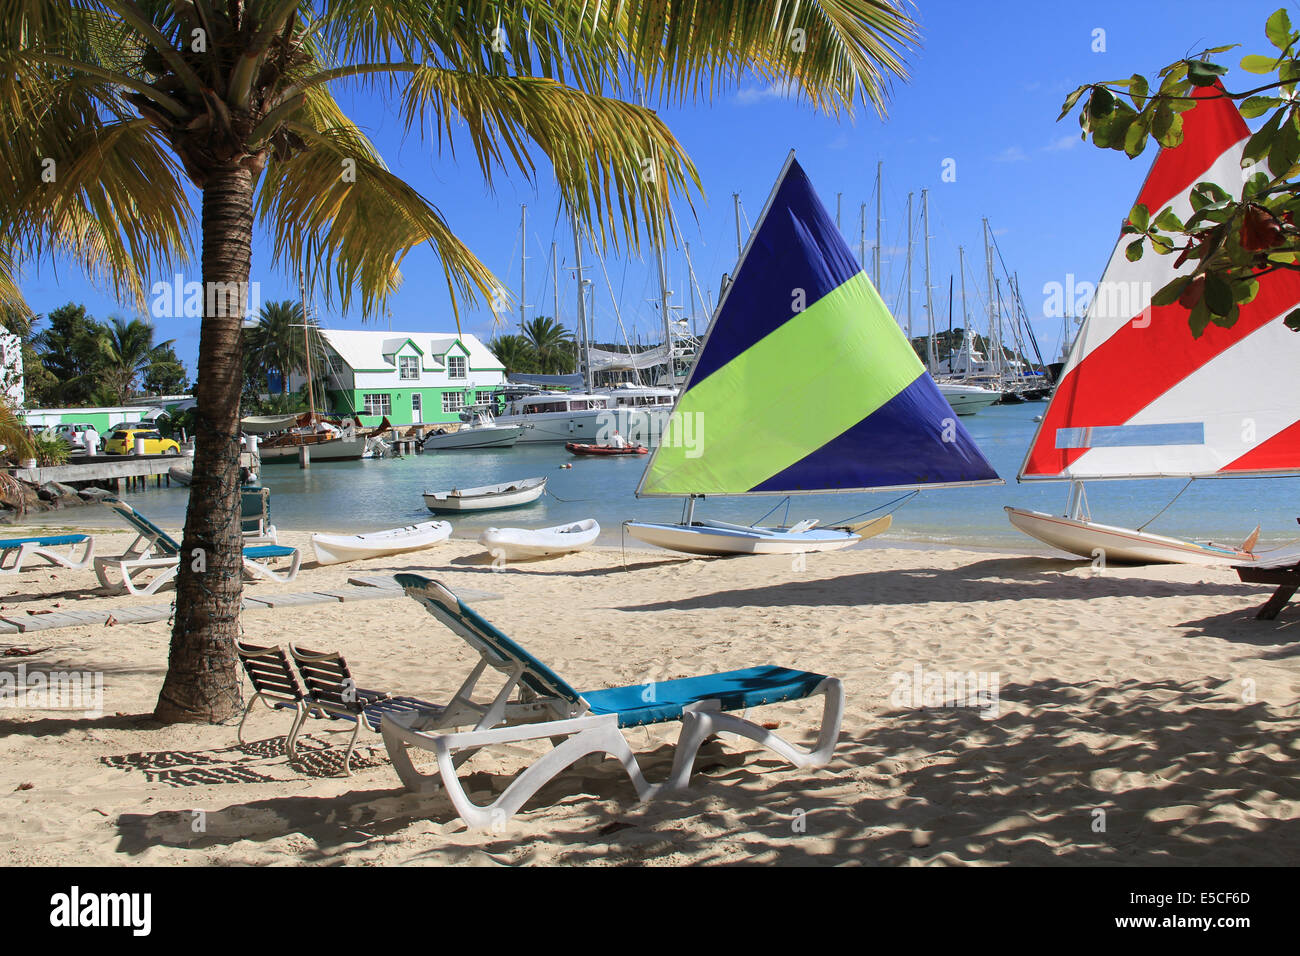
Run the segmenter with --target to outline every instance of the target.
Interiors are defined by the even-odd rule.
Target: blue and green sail
[[[999,482],[998,476],[947,403],[817,197],[804,171],[791,155],[717,311],[663,439],[647,466],[637,493],[644,496],[783,494]]]

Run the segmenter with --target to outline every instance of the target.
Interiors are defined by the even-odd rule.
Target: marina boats
[[[504,411],[495,419],[501,426],[529,426],[519,439],[520,443],[547,442],[607,442],[616,431],[633,441],[648,445],[655,444],[666,426],[676,394],[674,389],[631,386],[571,393],[554,391],[522,395],[508,400]]]
[[[432,512],[456,512],[501,509],[522,506],[536,501],[545,491],[547,479],[543,476],[515,481],[466,489],[453,489],[443,492],[426,492],[423,496],[426,507]]]
[[[953,381],[940,380],[936,383],[940,393],[958,416],[970,416],[1000,400],[1001,393],[979,385]]]
[[[350,461],[359,460],[371,451],[368,438],[347,430],[337,428],[323,421],[316,422],[271,436],[259,443],[259,455],[263,463],[281,463],[298,461],[299,449],[305,446],[309,448],[312,461]]]
[[[638,455],[648,454],[648,450],[645,446],[633,444],[618,445],[600,445],[584,444],[569,442],[564,447],[573,455],[600,457]]]
[[[425,549],[446,541],[452,532],[451,523],[444,521],[430,521],[400,528],[355,535],[340,535],[312,534],[312,543],[319,564],[326,565],[399,554]]]
[[[1117,243],[1018,475],[1022,481],[1069,481],[1070,491],[1067,514],[1058,515],[1007,507],[1012,525],[1045,543],[1080,556],[1123,562],[1159,562],[1207,565],[1276,563],[1286,555],[1255,550],[1256,533],[1234,546],[1188,541],[1145,530],[1094,522],[1088,510],[1084,482],[1091,480],[1240,477],[1293,474],[1300,470],[1300,338],[1283,324],[1286,315],[1300,304],[1300,275],[1286,268],[1259,274],[1257,296],[1241,305],[1238,319],[1230,329],[1210,324],[1198,338],[1190,331],[1188,310],[1178,302],[1155,306],[1151,297],[1184,270],[1175,270],[1174,257],[1150,254],[1129,262],[1122,243]],[[1181,114],[1185,131],[1180,146],[1160,150],[1137,198],[1153,218],[1168,206],[1185,222],[1193,211],[1191,193],[1198,182],[1216,182],[1235,195],[1242,180],[1242,158],[1249,131],[1232,101],[1210,87],[1195,87],[1196,106]]]
[[[496,422],[490,410],[482,407],[460,412],[460,417],[464,423],[457,431],[449,432],[439,429],[427,435],[421,446],[423,451],[463,449],[506,448],[513,447],[527,428],[523,425],[501,425]]]
[[[599,536],[600,527],[595,519],[585,519],[577,522],[540,529],[510,528],[486,528],[478,539],[494,557],[499,555],[508,560],[531,559],[581,551],[591,546]]]
[[[696,501],[709,496],[792,495],[1000,483],[1000,479],[959,421],[848,247],[791,152],[715,312],[672,416],[670,435],[690,419],[708,418],[707,440],[693,445],[667,440],[654,449],[637,489],[638,497],[684,497],[682,521],[675,524],[627,522],[628,532],[642,541],[678,551],[714,555],[827,551],[847,547],[890,526],[887,516],[845,527],[821,528],[813,517],[786,527],[755,526],[695,519]],[[805,290],[802,308],[792,308],[790,288]]]

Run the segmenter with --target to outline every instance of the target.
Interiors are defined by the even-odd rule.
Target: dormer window
[[[418,380],[420,376],[419,361],[419,356],[402,355],[398,357],[399,375],[399,380]]]
[[[452,379],[462,379],[467,377],[467,365],[465,356],[453,355],[449,355],[447,358],[448,377]]]

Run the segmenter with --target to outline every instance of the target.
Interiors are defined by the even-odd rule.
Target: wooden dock
[[[170,485],[169,470],[178,465],[193,465],[193,456],[175,455],[134,455],[118,456],[101,455],[92,457],[81,456],[71,459],[68,464],[58,466],[10,469],[9,473],[19,479],[40,485],[52,481],[66,484],[107,482],[116,490],[121,490],[125,480],[127,490],[148,487],[148,478],[153,478],[156,487],[162,487],[164,482]],[[251,458],[245,452],[241,457],[241,466],[247,467]]]

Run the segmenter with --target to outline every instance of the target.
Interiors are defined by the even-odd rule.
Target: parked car
[[[112,431],[104,447],[104,453],[110,455],[129,455],[134,453],[136,438],[144,439],[144,454],[155,454],[180,455],[180,445],[173,440],[162,437],[158,430],[135,428],[125,428]]]
[[[64,423],[55,428],[53,434],[61,438],[75,451],[84,448],[84,434],[94,426],[88,423]]]

